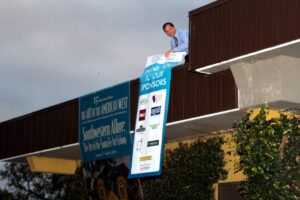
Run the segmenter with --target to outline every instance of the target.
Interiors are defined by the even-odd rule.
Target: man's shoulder
[[[180,29],[177,29],[179,33],[187,33],[188,31],[188,29],[178,28]]]
[[[186,28],[180,28],[176,30],[184,31],[188,31],[188,29]]]

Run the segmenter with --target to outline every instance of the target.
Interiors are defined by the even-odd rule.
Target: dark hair
[[[167,22],[163,24],[162,28],[164,31],[167,25],[168,27],[168,25],[172,27],[174,27],[174,24],[170,22]]]

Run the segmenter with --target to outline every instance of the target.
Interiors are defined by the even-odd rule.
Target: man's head
[[[174,37],[176,33],[176,28],[173,23],[169,22],[167,22],[162,26],[164,27],[162,27],[164,31],[167,35],[167,36],[172,37]]]

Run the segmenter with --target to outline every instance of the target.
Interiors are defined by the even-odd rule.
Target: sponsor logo
[[[142,140],[141,138],[138,142],[137,140],[137,149],[135,150],[141,150],[142,146]]]
[[[160,124],[158,123],[154,124],[152,124],[150,125],[151,129],[157,129],[159,125],[160,127]]]
[[[152,95],[152,102],[156,103],[154,102],[160,102],[162,99],[162,94],[155,94],[157,95]]]
[[[136,129],[136,132],[141,132],[145,131],[145,127],[142,126],[144,125],[140,125],[138,129]]]
[[[139,160],[141,161],[145,161],[152,160],[152,156],[143,156],[142,158],[141,156]]]
[[[150,164],[142,164],[140,167],[141,172],[142,171],[150,169]]]
[[[144,167],[140,167],[140,171],[142,171],[150,169],[150,166],[142,166]]]
[[[158,107],[152,107],[151,110],[151,116],[158,115],[160,115],[161,111],[161,106],[156,106]]]
[[[145,120],[146,114],[146,109],[142,109],[140,110],[139,111],[139,121],[141,121]]]
[[[155,140],[153,141],[149,141],[147,144],[148,147],[155,146],[159,145],[159,140]]]
[[[146,98],[141,98],[139,101],[139,105],[142,106],[146,105],[148,103],[148,99]]]

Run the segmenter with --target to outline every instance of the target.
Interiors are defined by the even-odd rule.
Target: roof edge
[[[190,11],[189,12],[189,17],[194,16],[192,15],[196,15],[207,10],[211,9],[215,7],[220,6],[233,0],[217,0],[213,2],[205,5],[203,6]]]

